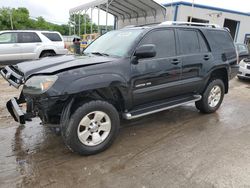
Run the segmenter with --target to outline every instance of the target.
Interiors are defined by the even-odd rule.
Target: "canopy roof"
[[[74,8],[70,9],[70,14],[76,14],[89,9],[90,8],[100,8],[100,9],[109,13],[115,16],[119,19],[130,19],[142,17],[151,17],[151,16],[155,17],[160,13],[164,15],[165,17],[166,13],[166,8],[152,0],[94,0],[96,1],[89,2]]]

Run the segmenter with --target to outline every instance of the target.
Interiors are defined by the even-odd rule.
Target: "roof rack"
[[[132,28],[136,27],[136,25],[135,25],[128,25],[124,27],[121,29]]]
[[[221,28],[219,25],[215,24],[202,23],[192,22],[187,22],[171,21],[165,21],[167,22],[163,22],[158,25],[180,25],[195,26],[207,27],[216,28]]]

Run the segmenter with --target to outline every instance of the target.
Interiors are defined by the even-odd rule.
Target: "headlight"
[[[246,62],[243,60],[245,59],[241,60],[239,64],[240,66],[245,68],[246,66]]]
[[[25,85],[24,85],[23,89],[25,93],[36,94],[41,94],[45,92],[53,86],[53,85],[56,81],[58,77],[55,75],[49,76],[45,75],[43,76],[36,76],[32,77],[26,81]]]

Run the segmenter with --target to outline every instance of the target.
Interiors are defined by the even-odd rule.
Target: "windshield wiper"
[[[98,52],[91,52],[91,54],[102,56],[109,56],[109,54]]]

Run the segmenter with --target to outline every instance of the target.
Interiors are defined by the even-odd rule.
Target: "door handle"
[[[209,55],[204,55],[204,60],[206,60],[206,61],[210,59]]]
[[[180,61],[179,59],[173,59],[171,62],[171,64],[176,65],[177,65],[181,62]]]

